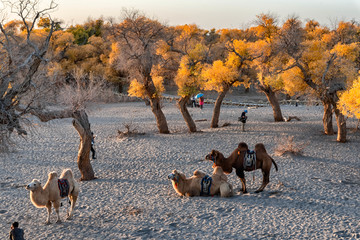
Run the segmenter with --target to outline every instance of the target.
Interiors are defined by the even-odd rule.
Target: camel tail
[[[274,164],[276,171],[278,171],[278,167],[276,163],[272,157],[270,157],[272,161],[273,165]]]
[[[60,178],[73,178],[73,174],[71,169],[64,169],[62,173],[61,174]]]

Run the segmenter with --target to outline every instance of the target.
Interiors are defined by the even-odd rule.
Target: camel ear
[[[212,156],[217,157],[218,155],[216,150],[212,150],[211,153]]]

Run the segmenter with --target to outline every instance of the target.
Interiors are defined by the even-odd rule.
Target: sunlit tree
[[[358,123],[359,125],[360,119],[360,77],[358,77],[358,78],[349,89],[341,93],[338,103],[339,108],[341,112],[345,115],[349,117],[355,117],[359,120]],[[358,128],[357,124],[356,130]]]
[[[158,128],[160,133],[169,133],[166,118],[161,108],[161,89],[157,88],[160,74],[158,73],[159,67],[163,59],[160,55],[157,54],[158,42],[164,37],[165,31],[165,26],[159,22],[148,18],[136,11],[124,11],[124,18],[122,22],[115,26],[115,41],[112,54],[112,62],[116,65],[117,69],[126,72],[132,82],[130,86],[129,93],[139,97],[148,99],[150,101],[151,109],[155,116]],[[141,88],[144,91],[138,91],[133,88],[137,89]]]
[[[284,25],[281,31],[281,46],[283,50],[290,58],[288,64],[296,69],[288,70],[293,72],[292,78],[296,81],[301,80],[312,93],[323,103],[324,109],[323,123],[324,125],[324,132],[329,135],[334,134],[332,123],[332,114],[334,111],[338,129],[337,141],[342,142],[346,142],[346,122],[343,115],[337,106],[338,98],[338,92],[342,90],[355,78],[357,71],[356,65],[354,61],[359,53],[358,47],[358,43],[351,42],[351,36],[347,36],[350,41],[346,41],[345,36],[341,36],[339,29],[331,32],[323,31],[322,37],[315,38],[313,32],[315,28],[306,28],[311,33],[308,39],[306,34],[300,37],[302,31],[300,22],[290,18]],[[302,83],[299,88],[305,89]],[[291,74],[285,75],[289,78]]]

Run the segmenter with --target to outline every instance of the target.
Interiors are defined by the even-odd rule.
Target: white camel
[[[26,190],[30,190],[30,197],[32,204],[38,208],[42,208],[46,207],[48,212],[48,216],[45,224],[50,224],[50,219],[51,209],[52,203],[56,211],[57,217],[57,222],[61,222],[59,214],[59,209],[61,202],[61,198],[69,197],[71,203],[71,207],[67,219],[72,219],[73,213],[80,189],[79,190],[79,185],[74,178],[71,169],[64,169],[59,179],[57,172],[50,172],[48,176],[48,180],[43,188],[38,180],[34,179],[31,183],[26,186]]]

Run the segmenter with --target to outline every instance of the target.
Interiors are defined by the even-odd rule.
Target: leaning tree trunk
[[[152,111],[155,116],[157,124],[158,129],[160,133],[164,134],[168,134],[169,132],[167,123],[166,118],[161,108],[160,99],[157,97],[153,98],[150,98],[150,103]]]
[[[334,133],[334,131],[332,121],[332,108],[331,101],[324,99],[322,101],[324,108],[323,121],[324,133],[327,135],[333,135]]]
[[[72,114],[73,118],[73,125],[77,131],[80,137],[80,143],[77,162],[81,175],[81,180],[84,181],[95,179],[94,172],[92,166],[90,162],[91,138],[91,134],[90,125],[87,114],[84,110],[79,110],[81,111],[76,111]]]
[[[339,108],[338,110],[337,103],[339,100],[335,92],[332,96],[332,104],[334,111],[336,119],[338,131],[337,136],[337,141],[342,143],[346,142],[346,137],[347,133],[346,126],[346,119],[345,117],[341,112]]]
[[[188,127],[190,132],[195,132],[197,131],[195,122],[193,120],[188,110],[186,105],[189,100],[190,96],[185,96],[180,98],[177,103],[183,117]]]
[[[223,91],[219,92],[214,106],[212,118],[210,127],[212,128],[216,128],[218,127],[220,112],[221,107],[223,99],[224,99],[227,93],[230,88],[230,86],[228,85],[224,87]]]
[[[273,110],[274,121],[277,122],[285,121],[284,120],[281,110],[279,102],[276,96],[276,93],[268,86],[260,86],[260,88],[265,94]]]

